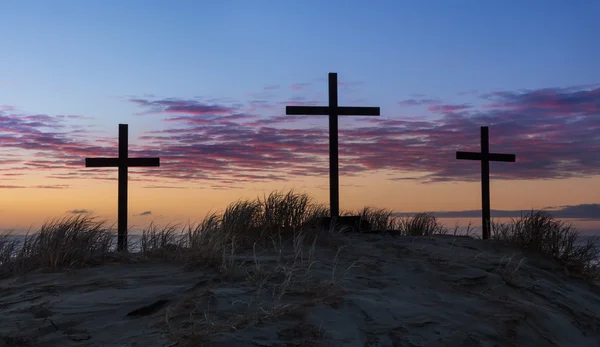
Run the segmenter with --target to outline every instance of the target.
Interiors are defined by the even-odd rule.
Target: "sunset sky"
[[[117,204],[117,169],[85,168],[84,157],[117,157],[118,123],[129,124],[129,157],[160,157],[161,167],[129,169],[129,227],[140,228],[155,223],[194,221],[236,200],[261,196],[272,191],[293,189],[328,204],[327,116],[285,116],[285,105],[327,105],[327,73],[338,72],[340,106],[380,106],[380,117],[340,117],[340,206],[342,210],[373,206],[401,212],[439,212],[443,219],[480,222],[480,163],[455,159],[455,151],[479,151],[479,126],[489,126],[491,152],[517,154],[517,163],[491,163],[491,203],[494,217],[517,217],[521,210],[546,208],[571,221],[584,233],[600,232],[600,114],[600,2],[547,0],[517,1],[344,1],[340,0],[248,1],[50,1],[4,0],[0,6],[0,230],[37,228],[47,218],[86,213],[115,221]]]

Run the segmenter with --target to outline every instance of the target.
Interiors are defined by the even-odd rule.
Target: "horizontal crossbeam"
[[[119,167],[121,164],[121,160],[118,158],[85,158],[85,167]],[[160,166],[160,162],[159,158],[126,158],[126,167],[156,167]]]
[[[286,115],[327,115],[350,116],[380,116],[380,107],[339,107],[317,106],[286,106]]]
[[[487,156],[487,160],[491,161],[506,162],[516,162],[516,155],[512,154],[489,153]],[[474,152],[465,152],[457,151],[456,154],[456,159],[469,160],[482,160],[482,153]]]

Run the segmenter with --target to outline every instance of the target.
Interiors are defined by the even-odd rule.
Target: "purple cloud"
[[[155,113],[180,114],[195,115],[211,115],[226,114],[232,112],[233,108],[225,106],[204,103],[194,100],[185,100],[173,98],[167,99],[152,100],[139,98],[136,98],[128,100],[143,107],[151,108],[146,114]]]
[[[517,163],[492,163],[492,177],[503,179],[549,179],[592,176],[600,173],[600,89],[571,87],[521,91],[498,91],[480,96],[485,105],[480,107],[462,104],[442,103],[439,99],[422,97],[404,101],[406,105],[426,105],[434,118],[395,117],[392,110],[385,110],[382,117],[346,119],[340,125],[340,175],[356,175],[377,170],[387,170],[401,174],[411,173],[410,179],[421,182],[464,181],[479,181],[478,163],[455,160],[455,151],[479,151],[479,126],[490,126],[490,151],[517,154]],[[251,103],[233,106],[174,98],[129,98],[143,113],[154,112],[166,113],[162,130],[147,132],[136,139],[130,139],[130,157],[156,156],[161,158],[161,167],[154,170],[132,169],[132,180],[154,182],[147,187],[174,187],[181,182],[203,181],[215,186],[239,186],[256,181],[285,181],[291,176],[326,176],[328,172],[328,145],[327,126],[296,128],[306,116],[284,116],[286,104],[317,104],[304,96],[290,99],[263,101],[277,112],[272,115],[249,113],[255,106]],[[9,165],[47,171],[47,177],[62,179],[81,178],[115,180],[115,169],[87,169],[82,165],[85,157],[116,157],[117,133],[90,142],[90,133],[79,134],[67,129],[65,119],[40,115],[23,115],[8,109],[0,109],[0,142],[10,150],[25,150],[35,154],[19,163],[11,156]]]
[[[74,214],[89,214],[90,212],[89,210],[83,209],[74,209],[76,210],[71,210],[67,211],[67,213]]]
[[[40,189],[64,189],[70,187],[70,185],[66,185],[64,184],[62,185],[39,185],[33,186],[33,188]]]
[[[445,105],[441,104],[439,105],[433,105],[428,107],[428,110],[433,113],[444,113],[462,111],[467,109],[471,107],[471,106],[465,104],[457,105]]]
[[[558,208],[550,207],[545,207],[544,210],[551,210],[549,212],[554,218],[563,219],[596,220],[600,220],[600,204],[582,204],[576,205],[563,206]],[[462,211],[445,211],[435,212],[432,214],[438,218],[481,218],[481,210],[464,210]],[[494,218],[519,218],[530,212],[529,210],[491,210],[491,216]],[[399,212],[393,214],[399,217],[410,216],[414,214],[414,212]]]
[[[96,140],[92,146],[86,142],[90,136],[90,131],[84,129],[70,130],[71,126],[66,122],[70,117],[42,115],[29,115],[16,112],[14,108],[3,107],[0,111],[0,142],[3,150],[8,150],[14,153],[0,154],[3,158],[0,164],[8,166],[0,170],[0,177],[22,175],[24,171],[34,169],[38,171],[42,170],[49,172],[47,177],[56,178],[80,178],[81,173],[76,172],[83,166],[85,156],[115,156],[116,138],[108,142],[101,139]],[[69,185],[44,185],[36,188],[53,189],[65,188]],[[14,151],[26,151],[27,155],[15,155]],[[139,149],[132,146],[133,157]],[[108,143],[110,147],[99,146],[103,143]],[[69,172],[64,172],[66,168]]]
[[[399,101],[398,104],[401,106],[412,106],[431,105],[435,105],[441,103],[441,101],[437,99],[417,98],[411,98],[413,99],[408,99]]]
[[[290,89],[296,91],[304,91],[310,87],[311,85],[311,83],[295,83],[290,85]]]
[[[146,185],[148,186],[144,186],[144,188],[159,189],[188,189],[188,187],[171,186],[161,185]]]
[[[0,189],[17,189],[26,188],[25,186],[13,185],[0,185]]]
[[[368,170],[384,169],[421,172],[426,174],[421,179],[439,181],[460,179],[479,180],[478,169],[454,159],[454,151],[459,150],[478,150],[479,125],[491,125],[492,150],[498,147],[518,154],[518,165],[505,165],[494,168],[493,175],[506,179],[570,177],[598,172],[598,162],[592,172],[584,160],[590,157],[565,160],[550,153],[556,146],[548,135],[561,130],[566,118],[553,118],[558,123],[552,127],[546,118],[524,118],[514,114],[525,108],[532,112],[536,105],[527,105],[533,99],[527,95],[505,94],[496,95],[496,107],[479,110],[468,110],[462,105],[446,105],[435,110],[443,117],[437,121],[423,122],[414,122],[378,119],[371,122],[374,126],[340,131],[341,147],[341,167],[349,168],[342,158],[352,156],[353,172],[358,173]],[[264,162],[275,161],[288,167],[287,173],[294,175],[308,175],[327,174],[327,169],[323,164],[327,151],[326,128],[308,130],[274,129],[273,125],[298,120],[290,116],[266,119],[262,124],[226,126],[204,124],[196,128],[181,129],[179,142],[168,147],[162,144],[163,151],[169,150],[187,153],[191,157],[197,155],[202,164],[189,162],[175,153],[171,154],[181,168],[187,168],[188,173],[173,172],[173,177],[192,178],[218,177],[239,180],[264,180],[279,179],[283,176],[268,174],[277,169],[265,169]],[[586,153],[564,144],[560,147],[563,151],[562,156],[574,153]],[[499,95],[513,97],[507,102],[500,104]],[[523,125],[530,127],[525,134],[518,134]],[[522,150],[537,148],[531,156]],[[518,95],[523,99],[520,104],[513,101]],[[576,131],[580,127],[572,126],[565,130]],[[253,173],[240,175],[240,169]],[[205,172],[201,174],[194,173],[198,169]],[[204,139],[213,139],[209,145]],[[594,144],[580,144],[587,147]],[[538,146],[527,145],[533,142]],[[566,108],[567,113],[574,111]],[[565,96],[557,95],[558,99]]]

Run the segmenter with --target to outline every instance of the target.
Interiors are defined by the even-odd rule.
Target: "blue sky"
[[[223,95],[239,98],[265,84],[291,83],[325,77],[330,70],[368,84],[362,96],[384,107],[415,92],[449,98],[459,91],[530,88],[597,83],[600,72],[597,67],[600,56],[597,36],[600,31],[600,3],[593,1],[362,1],[98,1],[20,1],[4,1],[0,17],[0,38],[4,53],[0,59],[0,77],[16,84],[15,91],[4,87],[0,96],[39,112],[65,112],[65,102],[75,112],[90,111],[110,118],[118,104],[106,107],[107,97],[146,93],[168,96]]]
[[[163,188],[178,179],[196,182],[219,182],[218,190],[272,178],[277,186],[313,187],[315,182],[278,181],[289,171],[308,180],[318,175],[320,190],[326,183],[326,168],[321,167],[327,148],[316,144],[325,135],[327,120],[320,118],[286,122],[284,106],[292,103],[319,104],[326,102],[327,72],[337,72],[340,80],[340,105],[381,106],[380,120],[340,120],[341,140],[366,138],[372,144],[340,144],[341,155],[356,156],[345,172],[368,176],[376,170],[402,172],[402,178],[382,176],[348,184],[346,201],[372,194],[371,202],[385,201],[386,207],[411,211],[428,207],[428,201],[443,202],[430,206],[434,210],[479,209],[478,166],[452,162],[454,150],[477,150],[479,125],[490,125],[491,151],[517,153],[516,165],[491,165],[501,188],[492,192],[492,208],[508,210],[580,205],[593,212],[600,196],[588,188],[600,181],[599,137],[600,83],[600,1],[315,1],[20,1],[0,3],[0,119],[0,148],[1,189],[30,187],[72,189],[78,185],[64,181],[78,171],[82,155],[95,156],[113,151],[118,123],[129,123],[132,152],[163,156],[165,164],[176,161],[184,174],[180,177],[171,169],[139,174],[140,181],[160,180]],[[422,191],[417,175],[430,178],[438,188],[427,192],[428,200],[411,205],[381,198],[387,191]],[[469,192],[467,202],[454,204],[452,198],[464,190],[443,185],[452,181]],[[286,173],[272,171],[266,158],[277,158],[291,169]],[[71,200],[69,210],[95,210]],[[60,158],[60,163],[33,161],[32,157]],[[523,190],[540,179],[553,181],[535,186],[534,193]],[[373,191],[358,189],[362,181],[373,183]],[[113,173],[96,177],[113,185]],[[36,168],[36,178],[29,178],[23,168]],[[0,211],[10,211],[14,207],[0,203]],[[289,129],[307,129],[307,136]],[[219,172],[222,162],[233,164]]]

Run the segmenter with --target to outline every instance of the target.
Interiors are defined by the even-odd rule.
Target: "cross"
[[[477,160],[481,161],[482,200],[482,235],[483,239],[490,239],[490,221],[491,217],[490,206],[490,189],[489,166],[489,161],[510,162],[515,162],[517,157],[513,154],[509,154],[489,153],[489,140],[488,127],[481,126],[481,153],[456,151],[456,159],[471,160]]]
[[[155,167],[160,166],[159,158],[128,158],[128,124],[119,124],[119,154],[118,158],[85,158],[85,163],[86,167],[118,167],[118,251],[127,251],[127,216],[128,194],[128,167],[134,167],[151,166]]]
[[[339,177],[338,154],[338,116],[380,116],[380,107],[342,107],[338,106],[338,96],[337,73],[328,73],[329,102],[329,106],[286,106],[286,115],[329,115],[329,154],[330,176],[330,211],[331,217],[339,217]]]

